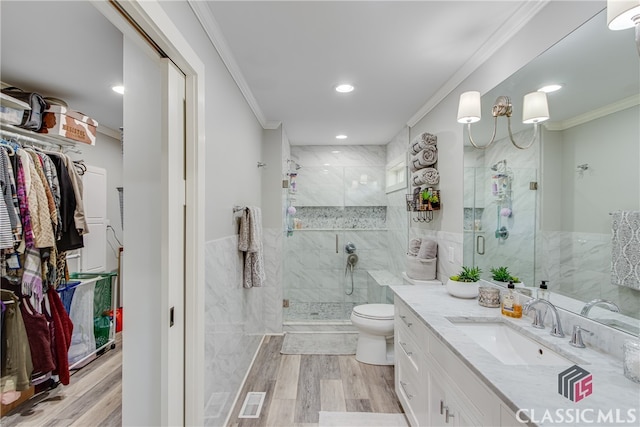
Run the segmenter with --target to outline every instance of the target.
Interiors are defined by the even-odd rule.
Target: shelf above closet
[[[43,145],[41,144],[50,145],[56,147],[60,147],[68,151],[77,151],[77,142],[73,140],[59,136],[43,134],[35,132],[25,129],[0,121],[0,135],[6,139],[14,137],[18,139],[18,142],[29,145],[30,144]]]

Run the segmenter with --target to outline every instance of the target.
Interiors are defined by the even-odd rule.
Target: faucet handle
[[[585,329],[578,325],[574,325],[572,334],[571,339],[569,342],[572,346],[579,348],[584,348],[586,347],[583,341],[581,332],[584,331],[590,334],[590,336],[594,334],[590,331]]]

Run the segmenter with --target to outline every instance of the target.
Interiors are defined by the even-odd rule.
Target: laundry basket
[[[94,332],[96,345],[96,349],[103,347],[111,340],[115,338],[113,319],[112,314],[114,309],[113,302],[113,295],[114,283],[117,273],[113,272],[102,272],[98,273],[72,273],[69,279],[89,279],[98,278],[95,285],[93,314],[94,320]]]

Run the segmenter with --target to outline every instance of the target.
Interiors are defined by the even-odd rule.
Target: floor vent
[[[266,392],[249,392],[246,396],[239,414],[238,418],[259,418],[266,394]]]

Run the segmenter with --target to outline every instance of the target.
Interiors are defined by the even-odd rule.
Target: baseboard
[[[258,354],[267,335],[283,335],[281,334],[264,334],[261,339],[259,344],[254,354],[250,364],[239,387],[230,409],[230,410],[225,418],[224,426],[229,425],[230,418],[237,404],[249,374],[254,364]]]

